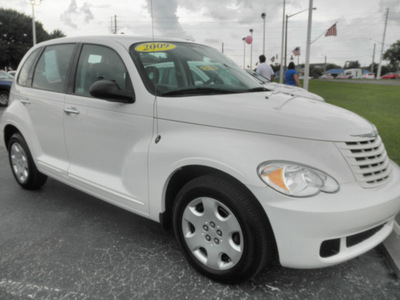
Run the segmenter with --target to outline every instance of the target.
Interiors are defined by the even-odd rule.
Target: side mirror
[[[131,103],[135,103],[135,96],[133,91],[129,91],[121,90],[117,83],[115,81],[107,80],[98,80],[91,85],[89,89],[90,94],[94,97],[106,100],[112,102]]]

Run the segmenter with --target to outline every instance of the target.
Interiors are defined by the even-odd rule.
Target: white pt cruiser
[[[296,268],[315,268],[333,265],[355,257],[371,249],[383,241],[392,232],[395,215],[400,211],[400,168],[388,158],[384,146],[373,125],[356,114],[324,102],[268,89],[262,86],[243,70],[217,51],[206,46],[181,40],[142,38],[123,36],[106,36],[57,39],[36,45],[26,54],[19,67],[10,95],[10,103],[1,120],[1,139],[8,150],[11,168],[17,182],[25,189],[39,189],[48,176],[142,216],[172,227],[182,252],[195,269],[215,280],[228,283],[242,282],[254,276],[276,256],[282,266]]]

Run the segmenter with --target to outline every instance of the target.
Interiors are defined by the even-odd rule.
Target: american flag
[[[328,29],[325,35],[325,37],[330,36],[337,36],[336,23]]]
[[[293,51],[293,55],[296,56],[300,56],[300,47],[296,47]]]

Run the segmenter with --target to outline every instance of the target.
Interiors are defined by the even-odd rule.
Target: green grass
[[[314,80],[309,81],[309,91],[317,94],[321,96],[329,103],[345,108],[358,114],[375,124],[384,143],[389,156],[395,162],[400,166],[400,86],[395,86],[368,84],[352,83],[326,81]]]

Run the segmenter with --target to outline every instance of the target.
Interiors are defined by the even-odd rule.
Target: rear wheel
[[[247,280],[259,272],[270,258],[274,243],[269,224],[266,216],[261,206],[251,194],[237,183],[220,176],[204,176],[195,179],[186,184],[179,193],[174,205],[173,214],[174,232],[179,245],[185,256],[195,269],[207,276],[215,280],[226,283],[238,283]]]
[[[15,133],[11,138],[8,144],[9,161],[14,176],[16,180],[23,188],[31,190],[38,189],[45,184],[48,177],[38,171],[35,164],[33,160],[29,149],[24,138],[19,133]]]

